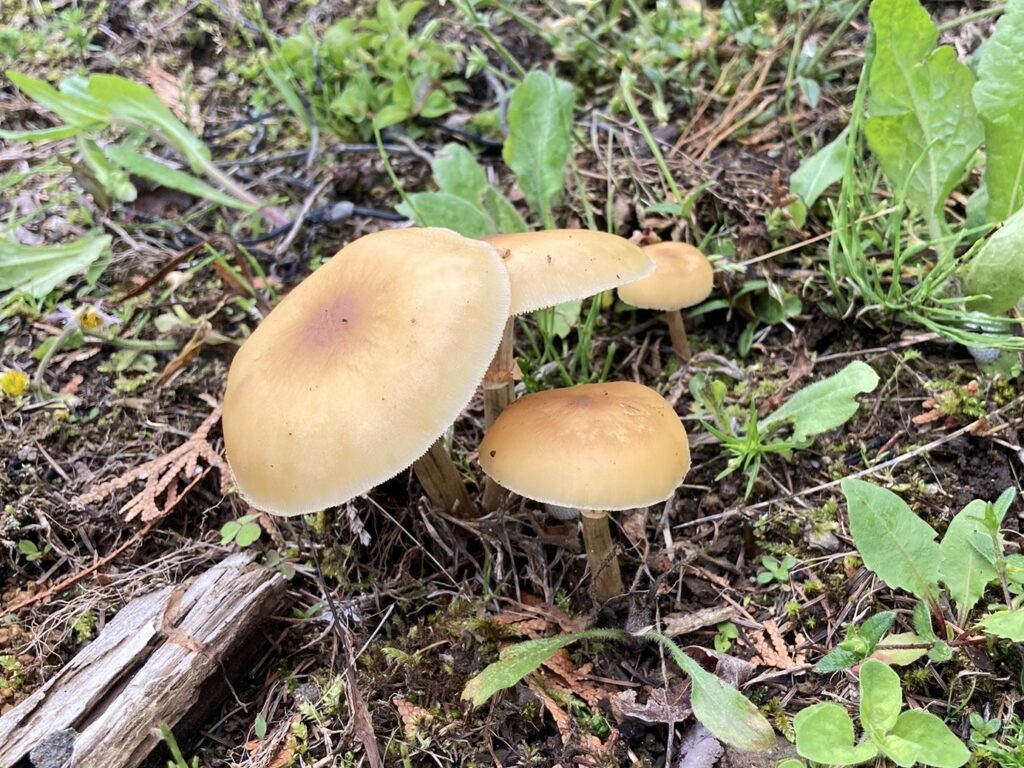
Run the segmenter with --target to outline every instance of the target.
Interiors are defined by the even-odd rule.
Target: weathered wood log
[[[170,728],[210,714],[223,700],[231,670],[254,660],[261,644],[253,641],[261,623],[285,604],[286,583],[281,574],[251,562],[251,557],[241,554],[227,558],[186,585],[164,587],[133,600],[120,611],[101,633],[58,673],[0,720],[0,768],[19,768],[37,763],[36,768],[58,768],[60,752],[73,750],[71,768],[135,768],[147,757],[159,741],[158,726],[166,723]],[[212,694],[219,687],[222,695]]]

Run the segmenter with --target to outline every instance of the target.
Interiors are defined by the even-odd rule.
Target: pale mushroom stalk
[[[600,510],[580,509],[579,513],[582,526],[582,534],[589,565],[593,580],[596,597],[603,602],[622,594],[623,586],[617,553],[612,539],[607,511]]]
[[[443,438],[440,438],[431,445],[426,454],[413,463],[413,471],[427,495],[435,506],[447,510],[458,518],[479,518],[479,510],[472,500],[465,486],[462,477],[445,447]]]
[[[483,383],[485,430],[491,426],[501,413],[515,399],[514,382],[514,317],[510,317],[506,323],[499,347],[485,375]],[[490,477],[485,477],[481,501],[483,509],[489,512],[497,509],[505,492]]]
[[[688,363],[691,355],[683,317],[680,310],[669,310],[665,312],[665,319],[669,332],[671,343],[676,353],[684,363]]]

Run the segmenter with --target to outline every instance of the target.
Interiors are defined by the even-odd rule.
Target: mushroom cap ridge
[[[530,394],[514,402],[495,421],[479,447],[480,463],[486,473],[502,486],[518,494],[540,502],[583,509],[618,510],[646,506],[666,500],[685,477],[690,464],[688,439],[679,417],[661,395],[645,386],[628,381],[603,384],[588,384]]]
[[[651,274],[655,267],[651,259],[642,249],[619,236],[602,232],[580,229],[565,229],[501,234],[484,237],[486,241],[507,252],[504,257],[512,289],[511,314],[518,315],[576,299],[581,299]]]
[[[471,399],[498,346],[508,314],[511,287],[497,248],[444,229],[412,228],[376,232],[352,242],[289,293],[237,351],[228,376],[223,419],[227,458],[243,495],[258,508],[282,515],[308,513],[347,501],[400,472],[425,453]]]

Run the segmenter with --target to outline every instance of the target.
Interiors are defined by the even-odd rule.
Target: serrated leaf
[[[107,235],[92,235],[73,242],[59,245],[24,246],[13,240],[0,237],[0,291],[12,291],[23,292],[37,299],[44,297],[72,276],[85,273],[109,248],[113,238]]]
[[[807,207],[811,207],[814,203],[827,188],[840,180],[843,176],[848,152],[848,128],[845,129],[832,141],[804,160],[799,167],[792,175],[790,181],[790,190],[800,196]]]
[[[850,669],[864,658],[864,654],[839,647],[836,647],[825,656],[820,659],[814,667],[814,671],[824,674]]]
[[[737,749],[751,751],[760,751],[772,748],[776,741],[774,730],[757,708],[739,691],[707,671],[666,636],[652,632],[648,636],[664,645],[678,665],[691,678],[691,706],[696,719],[719,740]]]
[[[990,634],[1016,642],[1024,642],[1024,609],[999,611],[984,618],[977,624]]]
[[[800,711],[794,718],[793,724],[796,735],[796,751],[803,757],[817,763],[839,766],[855,765],[874,758],[877,754],[877,750],[873,744],[869,742],[854,744],[855,735],[853,722],[843,707],[835,703],[827,702],[808,707]]]
[[[803,388],[778,409],[760,421],[765,430],[786,422],[792,422],[794,439],[800,443],[809,437],[839,427],[852,417],[858,407],[856,395],[874,390],[879,381],[878,376],[870,366],[860,361],[854,361],[834,375]]]
[[[888,635],[876,645],[871,657],[891,666],[906,666],[925,656],[928,652],[928,648],[893,648],[889,646],[901,645],[924,644],[928,642],[913,632],[907,632]]]
[[[970,751],[939,717],[931,713],[920,710],[909,710],[899,715],[891,734],[915,745],[914,757],[918,763],[939,768],[959,768],[970,760]]]
[[[903,704],[903,698],[898,674],[885,664],[875,659],[867,659],[860,668],[860,719],[862,727],[874,736],[879,736],[888,732],[895,724]]]
[[[1024,90],[1020,87],[1024,79],[1024,0],[1010,0],[993,33],[982,48],[977,68],[978,80],[973,89],[973,99],[984,128],[986,161],[984,179],[988,195],[986,218],[992,222],[1002,221],[1020,209],[1024,202]]]
[[[1011,216],[1001,229],[992,234],[968,265],[964,277],[964,289],[969,296],[986,295],[990,297],[975,299],[970,302],[970,308],[993,315],[1001,314],[1013,308],[1024,294],[1024,209]]]
[[[513,171],[529,205],[547,221],[552,205],[560,200],[563,192],[565,167],[571,150],[571,120],[575,89],[570,84],[539,71],[529,73],[511,94],[507,111],[509,133],[503,148],[503,156],[507,164]]]
[[[895,611],[884,611],[875,614],[864,621],[861,625],[859,631],[859,635],[865,642],[869,653],[874,649],[881,639],[891,626],[895,618]]]
[[[908,202],[919,210],[935,225],[942,220],[942,206],[964,174],[983,138],[983,130],[971,99],[973,76],[968,68],[958,60],[956,51],[947,45],[936,49],[938,30],[918,0],[874,0],[869,13],[874,34],[875,54],[869,77],[869,116],[864,130],[869,147],[878,159],[891,188],[897,192],[905,189]]]
[[[622,636],[622,632],[614,630],[588,630],[553,637],[527,641],[509,646],[502,651],[498,661],[488,666],[468,682],[461,695],[462,699],[471,701],[473,707],[482,705],[496,692],[516,684],[536,669],[560,649],[580,640],[587,639],[614,639]]]
[[[974,500],[962,509],[951,521],[940,543],[939,576],[956,605],[961,623],[983,594],[989,583],[998,578],[998,574],[990,558],[985,558],[972,542],[979,533],[983,535],[983,540],[989,543],[988,549],[991,550],[991,537],[982,519],[987,505],[983,500]]]
[[[426,192],[409,195],[409,204],[403,203],[396,207],[399,212],[413,219],[421,227],[442,227],[451,229],[466,237],[477,238],[496,233],[497,229],[495,223],[479,206],[460,197],[446,192]]]
[[[213,203],[251,212],[255,208],[215,188],[191,175],[139,154],[125,144],[106,147],[105,151],[108,156],[132,173],[147,179],[167,188],[178,190]]]
[[[149,87],[117,75],[95,74],[89,77],[87,86],[88,94],[113,116],[157,129],[165,139],[178,149],[186,158],[194,172],[198,172],[210,157],[209,151],[204,144],[191,133],[158,98]]]
[[[888,490],[858,479],[847,479],[840,484],[847,501],[851,532],[865,565],[891,588],[906,590],[924,601],[935,596],[937,586],[939,550],[934,529],[914,514],[900,497]]]

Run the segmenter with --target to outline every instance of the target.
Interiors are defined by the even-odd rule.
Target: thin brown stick
[[[580,514],[584,543],[593,580],[596,597],[602,602],[622,594],[623,586],[617,554],[612,540],[607,511],[581,509]]]

